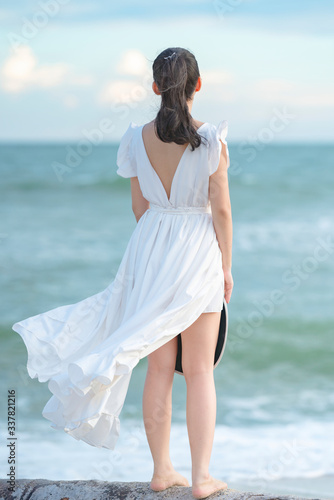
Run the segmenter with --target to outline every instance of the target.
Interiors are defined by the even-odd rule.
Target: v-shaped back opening
[[[171,203],[171,199],[174,182],[174,180],[179,170],[180,166],[187,151],[189,149],[190,143],[187,145],[182,154],[179,160],[173,175],[171,183],[170,191],[170,195],[169,197],[160,177],[152,164],[147,152],[143,136],[143,129],[145,125],[144,123],[140,129],[141,142],[143,147],[144,153],[147,160],[147,162],[153,171],[157,178],[163,190],[165,195],[168,202]],[[198,130],[206,124],[206,122],[196,129]]]

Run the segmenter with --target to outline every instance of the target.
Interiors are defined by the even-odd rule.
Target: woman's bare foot
[[[227,488],[227,483],[214,478],[209,475],[207,479],[198,483],[193,483],[192,487],[192,491],[193,497],[197,499],[201,499],[205,498],[214,493],[220,490]]]
[[[150,484],[151,489],[155,491],[162,491],[169,487],[176,486],[183,486],[190,487],[189,483],[187,479],[179,473],[173,469],[173,470],[169,471],[162,475],[154,474]]]

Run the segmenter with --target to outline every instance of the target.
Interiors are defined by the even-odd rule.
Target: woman
[[[137,222],[114,280],[106,289],[75,304],[65,305],[15,323],[12,328],[22,336],[28,351],[27,373],[41,382],[49,381],[48,386],[53,395],[43,409],[42,415],[53,422],[52,427],[63,430],[76,439],[97,447],[114,448],[119,434],[120,422],[118,418],[124,403],[132,371],[141,358],[148,356],[148,367],[143,396],[144,424],[154,463],[154,471],[150,488],[159,491],[174,485],[188,486],[188,481],[174,470],[169,457],[169,439],[171,420],[171,395],[177,348],[177,335],[182,331],[182,367],[187,385],[187,422],[192,458],[192,493],[195,498],[203,498],[228,485],[211,477],[208,470],[214,434],[216,410],[216,400],[213,373],[213,362],[223,301],[229,302],[233,286],[231,271],[232,226],[227,173],[229,154],[226,142],[227,122],[223,121],[216,127],[208,122],[202,123],[192,118],[191,112],[194,95],[202,86],[196,58],[188,50],[176,47],[164,50],[153,62],[153,91],[161,97],[161,107],[154,121],[141,126],[131,123],[121,140],[117,155],[118,175],[131,178],[132,205]]]

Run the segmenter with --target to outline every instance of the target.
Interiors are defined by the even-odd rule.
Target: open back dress
[[[149,161],[142,137],[142,125],[131,123],[121,140],[117,155],[117,174],[126,178],[137,176],[143,196],[149,203],[149,207],[139,220],[129,240],[115,278],[106,289],[77,303],[62,306],[17,322],[12,327],[23,339],[28,352],[27,370],[30,377],[47,383],[52,394],[41,414],[52,422],[51,426],[93,446],[114,449],[120,430],[119,415],[124,403],[133,369],[140,360],[185,330],[204,312],[222,312],[224,297],[224,278],[221,253],[213,224],[209,195],[209,177],[217,170],[223,142],[226,146],[229,167],[229,155],[226,139],[228,125],[225,119],[218,126],[208,123],[203,124],[197,131],[205,138],[200,146],[193,151],[188,145],[179,162],[173,179],[169,198],[158,175]]]

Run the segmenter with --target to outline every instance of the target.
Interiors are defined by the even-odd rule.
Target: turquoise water
[[[229,308],[229,336],[223,359],[215,371],[218,410],[216,436],[212,458],[212,471],[231,485],[253,481],[255,491],[268,488],[278,480],[295,479],[305,495],[311,492],[302,485],[311,478],[321,484],[321,478],[331,479],[334,491],[334,444],[333,339],[334,205],[333,145],[266,145],[262,150],[254,148],[252,156],[238,144],[229,144],[231,159],[229,179],[234,223],[233,270],[235,285]],[[0,250],[1,254],[1,302],[0,333],[2,349],[0,387],[3,402],[8,388],[15,388],[18,396],[19,458],[19,477],[36,477],[74,479],[87,478],[148,481],[152,470],[149,452],[142,426],[141,399],[146,367],[145,359],[136,367],[121,416],[121,435],[118,448],[113,451],[95,449],[51,428],[40,413],[50,396],[47,386],[29,378],[26,371],[26,351],[22,339],[10,328],[14,322],[61,305],[75,302],[103,290],[114,278],[136,222],[131,209],[130,180],[117,177],[115,164],[117,145],[98,146],[61,176],[57,176],[54,162],[64,163],[68,150],[65,145],[2,145],[0,150],[1,206]],[[190,480],[190,459],[185,421],[185,385],[182,377],[176,374],[173,395],[174,406],[171,450],[176,463]],[[3,404],[0,419],[7,420]],[[31,448],[39,450],[31,458]],[[61,458],[65,456],[67,461],[66,468]]]

